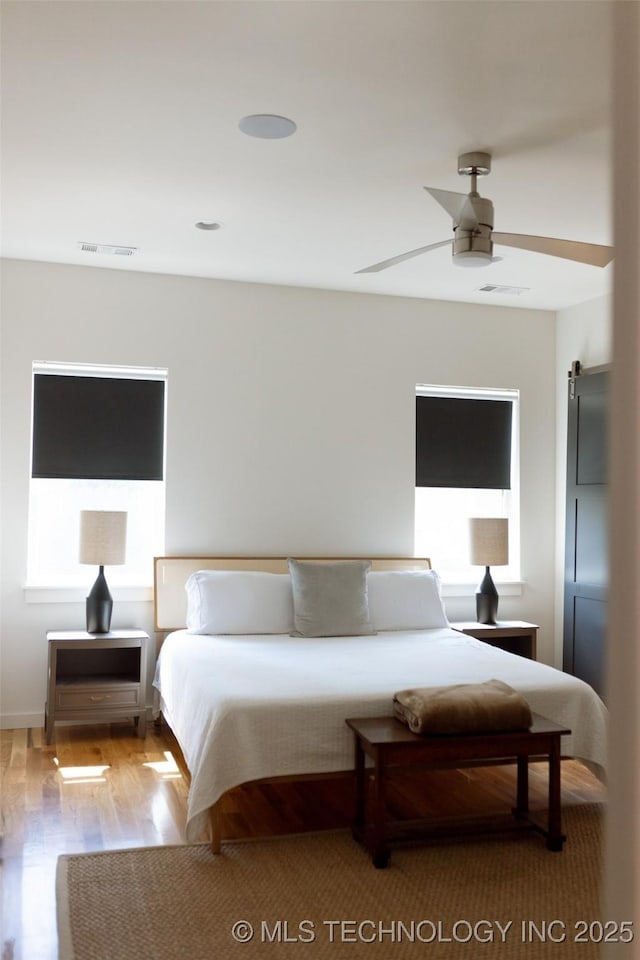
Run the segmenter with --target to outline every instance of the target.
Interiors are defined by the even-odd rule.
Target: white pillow
[[[370,617],[375,631],[385,631],[436,628],[450,626],[440,597],[440,579],[434,570],[425,571],[375,571],[367,573],[367,585]]]
[[[187,596],[187,631],[198,634],[289,634],[293,630],[294,620],[291,579],[289,575],[252,571],[201,570],[191,575],[185,585]]]

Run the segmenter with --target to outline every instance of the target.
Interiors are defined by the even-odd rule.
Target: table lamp
[[[109,633],[113,603],[104,574],[104,565],[122,565],[125,561],[127,513],[123,511],[80,511],[80,549],[79,563],[84,564],[97,564],[99,568],[98,576],[86,600],[86,625],[87,633]]]
[[[485,573],[476,593],[476,615],[479,623],[492,625],[496,623],[498,604],[498,593],[490,573],[490,566],[503,565],[508,564],[508,518],[470,518],[471,549],[471,564],[485,566]]]

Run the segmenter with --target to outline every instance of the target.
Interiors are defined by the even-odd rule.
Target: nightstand
[[[144,737],[146,733],[146,666],[148,635],[141,630],[115,630],[105,634],[91,634],[84,631],[51,631],[47,632],[48,648],[48,674],[47,701],[45,707],[45,726],[46,744],[51,743],[56,721],[108,722],[132,717],[136,722],[138,736]]]
[[[476,622],[471,621],[467,622],[453,622],[449,625],[454,629],[512,653],[531,659],[536,659],[537,637],[538,625],[522,621],[498,621],[495,625],[483,624]]]

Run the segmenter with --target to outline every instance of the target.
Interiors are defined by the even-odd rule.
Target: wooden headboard
[[[231,557],[209,556],[154,557],[154,630],[164,633],[184,628],[186,621],[186,600],[185,583],[192,573],[204,569],[257,571],[276,573],[288,573],[287,557]],[[374,570],[423,570],[432,568],[429,558],[383,557],[379,558],[345,557],[299,557],[299,559],[321,562],[355,559],[370,559]]]

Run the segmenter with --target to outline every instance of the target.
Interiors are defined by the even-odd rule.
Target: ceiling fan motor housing
[[[461,217],[458,225],[454,224],[453,259],[457,264],[467,266],[481,266],[491,261],[493,254],[492,232],[494,219],[493,203],[489,200],[478,196],[471,195],[467,198],[471,201],[475,215],[475,222],[470,218]]]

